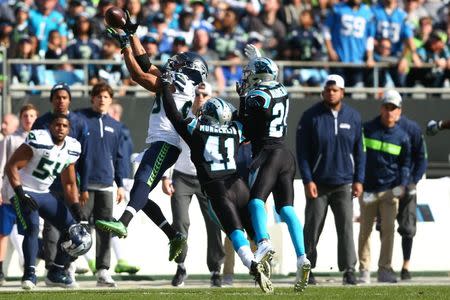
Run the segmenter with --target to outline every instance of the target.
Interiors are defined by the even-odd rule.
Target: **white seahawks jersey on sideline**
[[[81,144],[75,139],[67,135],[62,146],[56,146],[53,142],[50,132],[47,130],[31,130],[24,143],[28,145],[33,150],[33,157],[24,168],[19,171],[22,185],[25,190],[41,193],[45,193],[49,192],[49,188],[57,176],[69,165],[76,162],[81,153]]]
[[[162,101],[162,96],[158,93],[154,102],[152,111],[149,118],[148,136],[146,140],[148,144],[159,141],[164,141],[181,149],[180,142],[181,139],[168,118],[164,109]],[[173,95],[178,111],[184,106],[186,102],[191,101],[193,102],[195,97],[195,88],[192,82],[186,78],[186,85],[183,92],[180,92],[177,88]]]

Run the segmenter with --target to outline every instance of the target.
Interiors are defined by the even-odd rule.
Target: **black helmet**
[[[184,74],[188,76],[188,78],[194,82],[194,85],[197,85],[202,82],[205,81],[208,75],[208,69],[206,61],[199,55],[195,53],[191,52],[184,52],[175,55],[171,57],[168,61],[166,65],[166,70],[175,70],[180,71]]]

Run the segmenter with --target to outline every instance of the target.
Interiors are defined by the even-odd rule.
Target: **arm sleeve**
[[[296,146],[298,162],[299,167],[302,178],[304,185],[312,181],[312,174],[308,160],[311,156],[311,141],[312,143],[311,136],[311,122],[305,114],[300,120],[299,125],[297,129],[296,140]]]
[[[185,140],[189,146],[191,139],[191,132],[188,127],[188,121],[193,119],[189,118],[185,120],[182,115],[178,110],[175,103],[171,90],[171,85],[167,83],[163,83],[162,92],[162,100],[164,108],[166,115],[173,125],[178,134]]]
[[[360,119],[358,119],[356,124],[357,124],[356,134],[356,138],[353,151],[354,162],[355,166],[355,170],[353,182],[357,182],[364,183],[365,171],[366,155],[364,143],[364,136],[362,127],[362,123]]]
[[[411,153],[412,158],[412,162],[411,162],[414,166],[411,172],[412,172],[411,176],[414,183],[416,184],[421,179],[427,168],[428,161],[427,158],[427,150],[424,138],[420,130],[416,133],[416,138],[414,142],[411,146],[412,146]]]
[[[411,144],[410,140],[407,138],[403,141],[402,145],[402,149],[400,155],[400,161],[399,165],[400,169],[400,185],[405,186],[407,186],[409,181],[410,176],[411,154]]]

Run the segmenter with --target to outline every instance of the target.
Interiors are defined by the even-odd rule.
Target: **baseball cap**
[[[345,82],[343,78],[339,75],[335,74],[332,74],[328,76],[325,82],[325,85],[331,84],[335,84],[338,87],[344,89],[345,87]]]
[[[144,43],[151,43],[158,44],[158,43],[157,39],[152,35],[148,34],[146,35],[141,38],[141,42]]]
[[[213,95],[212,94],[212,85],[207,82],[201,82],[196,88],[195,92],[197,93],[199,92],[203,92],[209,96]]]
[[[186,44],[186,39],[182,36],[178,36],[174,38],[173,43],[173,44],[180,45],[186,45],[187,43]]]
[[[383,97],[382,102],[383,106],[385,104],[392,104],[400,108],[402,107],[402,98],[400,94],[397,91],[393,90],[389,90],[387,91],[386,91]]]
[[[52,87],[50,94],[50,101],[52,101],[52,98],[54,94],[55,93],[59,90],[64,90],[69,94],[69,98],[71,101],[71,94],[69,85],[63,82],[60,82],[56,84]]]

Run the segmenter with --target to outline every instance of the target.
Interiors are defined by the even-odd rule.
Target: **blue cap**
[[[69,85],[63,82],[60,82],[56,84],[52,87],[50,94],[50,101],[52,101],[53,95],[59,90],[64,90],[69,94],[69,98],[71,101],[71,94]]]

